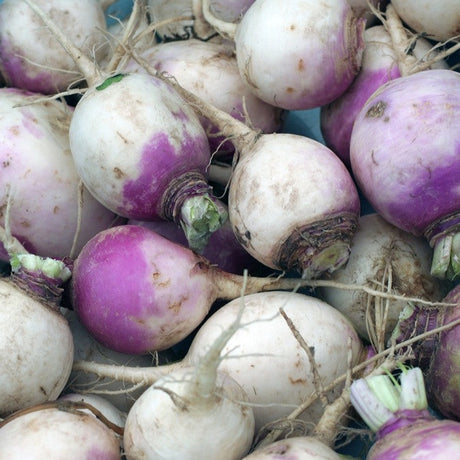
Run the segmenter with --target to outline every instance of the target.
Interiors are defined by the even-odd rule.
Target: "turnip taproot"
[[[354,366],[363,359],[363,345],[352,325],[340,312],[325,302],[304,294],[289,292],[274,291],[247,295],[230,301],[213,313],[199,328],[186,355],[183,360],[169,365],[149,368],[112,366],[89,362],[76,362],[75,369],[121,380],[135,382],[153,383],[176,368],[195,366],[220,335],[236,318],[243,301],[245,306],[241,319],[242,325],[229,340],[221,352],[222,361],[218,369],[237,381],[246,392],[254,411],[256,422],[256,432],[265,425],[284,417],[315,392],[313,367],[306,353],[292,333],[278,309],[282,308],[312,349],[321,384],[325,387],[347,372],[350,354],[350,365]],[[313,423],[317,422],[324,410],[319,400],[302,413],[301,419]],[[332,399],[340,393],[342,387],[339,383],[327,396]]]
[[[53,21],[31,0],[25,0],[62,44],[79,66],[89,86],[77,105],[71,119],[69,131],[70,146],[78,173],[90,192],[105,206],[124,217],[142,220],[171,219],[183,227],[191,247],[200,249],[205,245],[209,235],[223,223],[227,216],[220,201],[211,194],[211,189],[206,180],[206,167],[210,160],[210,152],[207,137],[196,114],[171,87],[156,77],[141,73],[103,75],[90,59],[71,43]],[[96,131],[88,135],[96,127]]]

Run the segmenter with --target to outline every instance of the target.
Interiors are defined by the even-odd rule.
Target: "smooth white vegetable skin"
[[[292,0],[288,2],[280,2],[276,0],[257,0],[246,12],[237,28],[235,39],[237,61],[242,77],[256,95],[270,104],[289,110],[301,110],[315,108],[330,102],[344,92],[358,72],[364,47],[362,37],[365,21],[357,18],[346,0],[328,0],[319,2],[315,0]]]
[[[251,255],[262,263],[271,268],[289,270],[295,267],[282,266],[280,260],[288,248],[282,246],[291,235],[303,231],[307,234],[307,227],[311,224],[345,213],[358,217],[359,211],[359,202],[358,193],[351,177],[344,165],[335,154],[322,144],[306,137],[289,134],[270,134],[260,138],[252,149],[240,159],[233,172],[229,193],[229,219],[237,237]],[[305,249],[305,259],[309,259],[311,254]],[[302,262],[295,269],[302,268]]]
[[[241,387],[232,379],[224,374],[218,374],[216,396],[207,401],[191,392],[195,369],[190,367],[176,370],[159,380],[141,395],[130,410],[126,421],[123,442],[127,460],[148,459],[181,460],[187,459],[220,460],[238,460],[247,453],[251,445],[254,433],[254,416],[250,407],[243,405],[247,398]]]
[[[458,0],[439,0],[435,1],[429,0],[392,0],[391,3],[402,20],[416,32],[428,34],[429,38],[439,41],[447,40],[453,38],[457,38],[460,33],[460,10]]]
[[[71,121],[69,133],[71,151],[78,171],[83,181],[93,196],[108,208],[124,217],[142,220],[154,220],[162,216],[162,199],[164,191],[173,179],[190,170],[204,172],[210,158],[209,146],[205,132],[196,114],[169,85],[147,74],[134,73],[127,75],[104,88],[92,87],[84,95],[77,105]]]
[[[241,460],[313,460],[317,459],[322,460],[339,460],[343,458],[332,449],[314,437],[301,437],[299,436],[277,441],[262,448],[256,450]]]
[[[65,319],[61,314],[46,307],[9,282],[3,279],[0,283],[0,325],[2,332],[0,336],[0,386],[1,390],[0,405],[0,415],[6,415],[17,410],[33,405],[56,399],[64,387],[70,374],[73,361],[73,341],[71,332]]]
[[[0,460],[39,460],[43,459],[50,460],[77,460],[88,459],[120,460],[120,452],[119,437],[94,416],[83,412],[73,413],[53,408],[39,410],[24,414],[4,425],[0,430]]]
[[[347,342],[351,340],[352,366],[360,359],[362,344],[356,332],[348,320],[337,310],[325,302],[313,297],[298,293],[274,291],[248,295],[243,298],[245,306],[241,321],[244,326],[237,330],[221,352],[221,356],[226,356],[218,367],[220,371],[225,372],[236,380],[246,392],[250,402],[256,404],[253,408],[256,421],[256,433],[265,424],[286,416],[313,393],[314,389],[311,367],[307,356],[279,312],[279,308],[283,308],[309,346],[314,348],[314,356],[323,385],[327,385],[346,372],[348,351]],[[236,299],[226,304],[214,313],[199,329],[184,360],[190,365],[196,365],[223,330],[233,323],[241,307],[242,299]],[[300,417],[305,420],[317,422],[323,411],[321,404],[317,401]],[[340,386],[329,395],[333,398],[339,394]]]
[[[80,79],[81,75],[75,64],[33,11],[27,6],[25,2],[13,0],[4,0],[0,6],[0,66],[1,72],[9,86],[50,94],[66,90],[70,84]],[[100,61],[108,50],[103,46],[107,40],[104,34],[106,27],[104,13],[98,1],[92,0],[80,0],[77,8],[67,0],[37,0],[37,4],[65,31],[70,40],[84,52]]]
[[[350,257],[346,265],[331,274],[330,279],[345,284],[365,285],[372,289],[385,290],[386,288],[376,283],[388,284],[391,279],[391,292],[408,297],[419,297],[433,301],[440,300],[443,295],[440,283],[430,275],[430,263],[432,256],[432,250],[424,238],[414,236],[395,227],[387,222],[377,214],[368,214],[360,217],[358,230],[353,238]],[[369,305],[369,294],[359,290],[350,291],[342,289],[329,287],[319,288],[320,294],[324,300],[336,308],[352,321],[360,335],[364,338],[369,339],[366,317],[368,312],[372,321],[376,318],[374,298]],[[398,300],[389,300],[387,323],[385,329],[385,337],[388,338],[396,324],[400,313],[408,302]],[[382,299],[382,306],[379,310],[383,316],[385,299]]]

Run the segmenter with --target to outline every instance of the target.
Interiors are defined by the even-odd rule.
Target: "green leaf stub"
[[[96,90],[100,91],[103,90],[109,86],[113,83],[118,82],[126,75],[121,73],[108,78],[102,83],[100,85],[96,86]]]

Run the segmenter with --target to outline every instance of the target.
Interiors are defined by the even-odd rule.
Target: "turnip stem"
[[[62,31],[35,2],[34,0],[23,0],[40,18],[53,35],[54,35],[61,45],[73,60],[83,75],[88,85],[92,86],[96,84],[104,78],[96,65],[87,56],[82,53],[80,49],[73,44],[65,35]]]
[[[233,41],[235,37],[237,26],[237,24],[228,22],[221,20],[214,15],[211,10],[210,5],[210,0],[201,0],[202,4],[202,12],[205,19],[222,37],[229,39]]]

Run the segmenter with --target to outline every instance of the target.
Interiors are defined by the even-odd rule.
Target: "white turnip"
[[[68,86],[81,80],[81,74],[77,66],[35,15],[23,1],[5,0],[0,3],[0,71],[9,86],[26,89],[31,91],[52,94],[66,90]],[[97,0],[84,0],[80,1],[77,8],[66,0],[38,0],[38,4],[58,23],[63,27],[70,38],[87,53],[93,55],[97,62],[102,59],[107,51],[105,44],[107,40],[104,34],[106,30],[106,24],[103,9]]]
[[[120,445],[120,437],[100,420],[93,415],[74,408],[77,403],[70,401],[62,401],[53,405],[34,406],[25,411],[16,413],[0,424],[0,460],[21,460],[26,458],[32,460],[70,460],[93,459],[120,460],[121,456]]]
[[[275,0],[258,0],[251,5],[238,24],[215,22],[209,9],[209,0],[203,0],[203,13],[206,20],[225,36],[230,36],[235,42],[236,57],[241,76],[253,93],[269,104],[289,110],[303,110],[321,106],[330,102],[343,93],[351,83],[360,67],[364,45],[362,37],[366,20],[358,18],[346,0],[329,0],[320,2],[308,0],[298,0],[281,3]]]
[[[304,294],[289,292],[274,291],[247,295],[228,302],[209,317],[199,329],[184,359],[171,365],[148,368],[128,368],[88,362],[75,363],[75,369],[132,382],[154,382],[178,367],[195,366],[224,330],[235,321],[243,300],[245,306],[241,320],[242,324],[222,350],[222,361],[218,369],[226,373],[240,384],[246,392],[254,411],[257,431],[263,426],[286,416],[315,392],[313,367],[306,353],[293,334],[279,310],[283,309],[313,352],[314,358],[319,375],[319,383],[325,387],[347,372],[348,363],[353,366],[363,359],[362,352],[363,346],[351,323],[337,310],[325,302]],[[316,401],[299,418],[315,424],[321,416],[324,409],[320,401]],[[333,398],[340,394],[342,385],[338,384],[326,397]]]
[[[64,103],[51,100],[39,100],[43,95],[13,88],[0,88],[0,164],[2,165],[0,179],[0,205],[4,210],[0,215],[0,224],[6,226],[7,213],[9,230],[24,246],[30,252],[45,257],[60,258],[76,256],[88,239],[100,231],[111,226],[118,216],[101,204],[89,194],[85,187],[80,187],[80,179],[70,152],[68,129],[72,110]],[[0,256],[7,261],[7,256],[2,249]]]
[[[3,332],[0,336],[0,386],[2,390],[0,398],[0,415],[4,416],[32,405],[56,399],[66,384],[71,371],[73,360],[73,341],[71,332],[66,320],[59,310],[59,304],[62,293],[62,284],[70,277],[70,271],[63,262],[51,259],[45,259],[29,254],[19,254],[11,258],[12,273],[10,277],[0,279],[0,323]]]
[[[439,301],[445,293],[441,283],[430,275],[430,262],[433,252],[424,238],[414,236],[390,224],[377,214],[373,213],[360,217],[358,230],[353,238],[350,257],[346,265],[330,275],[330,279],[342,284],[363,285],[404,296],[425,298],[431,301]],[[319,295],[327,302],[339,310],[350,319],[361,336],[371,341],[379,351],[386,346],[387,340],[395,327],[401,312],[407,304],[405,300],[377,298],[359,290],[352,291],[329,286],[319,288]]]
[[[437,41],[454,40],[458,40],[460,32],[460,9],[457,0],[439,0],[435,2],[427,0],[392,0],[391,3],[403,21],[417,33],[422,34],[426,34],[429,38]]]
[[[252,408],[247,405],[247,396],[245,392],[231,376],[219,370],[221,350],[239,327],[241,313],[235,317],[234,322],[220,332],[215,341],[193,366],[178,368],[161,378],[140,396],[128,413],[123,437],[124,449],[128,460],[134,460],[140,458],[152,458],[168,460],[181,460],[185,458],[199,458],[213,460],[238,460],[248,452],[253,439],[255,422]]]
[[[71,43],[53,21],[31,0],[25,0],[62,44],[82,70],[89,87],[79,101],[72,116],[69,131],[70,146],[77,170],[83,182],[93,196],[105,206],[123,217],[142,220],[171,219],[183,227],[191,246],[199,250],[205,245],[210,233],[218,228],[227,218],[226,213],[218,199],[211,195],[211,189],[206,180],[206,167],[210,160],[210,152],[206,134],[196,114],[171,87],[156,77],[141,73],[103,75],[90,59]]]

